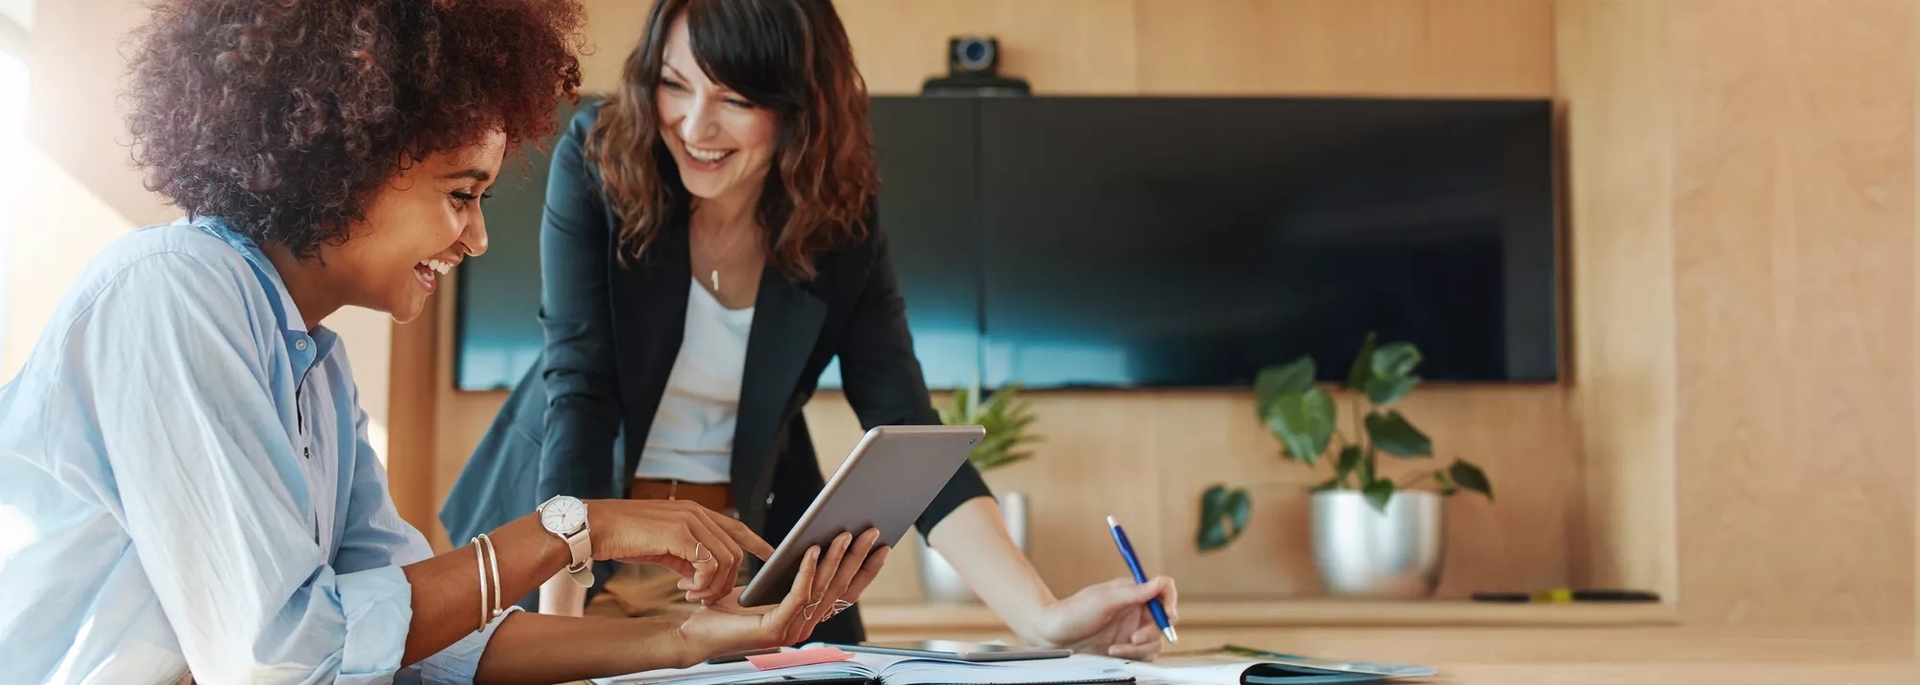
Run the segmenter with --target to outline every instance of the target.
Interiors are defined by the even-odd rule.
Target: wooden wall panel
[[[586,43],[581,57],[582,69],[582,91],[594,93],[608,93],[617,89],[620,83],[625,59],[639,42],[648,16],[654,3],[646,0],[582,0],[587,9]]]
[[[946,51],[950,37],[983,33],[998,37],[1002,56],[1002,73],[1029,80],[1036,94],[1133,94],[1136,90],[1133,0],[915,0],[836,0],[835,4],[852,41],[859,66],[872,94],[918,94],[925,79],[948,73]]]
[[[1553,91],[1552,3],[1541,0],[1219,0],[1140,0],[1137,6],[1139,33],[1139,85],[1141,93],[1224,95],[1317,94],[1415,96],[1550,96]]]
[[[1183,597],[1198,599],[1271,599],[1313,595],[1321,591],[1310,560],[1306,488],[1329,473],[1280,460],[1278,443],[1255,420],[1250,396],[1239,392],[1034,392],[1035,430],[1045,438],[1031,461],[986,474],[994,490],[1025,492],[1031,501],[1030,558],[1056,591],[1063,594],[1127,572],[1103,531],[1103,516],[1114,514],[1129,528],[1144,565],[1181,580]],[[1499,388],[1433,384],[1417,391],[1400,409],[1435,440],[1440,459],[1401,462],[1386,459],[1382,469],[1403,481],[1458,456],[1482,465],[1494,482],[1498,500],[1491,504],[1469,494],[1448,503],[1450,548],[1440,594],[1459,598],[1477,590],[1560,586],[1568,582],[1566,531],[1572,495],[1580,486],[1564,390],[1554,385]],[[1254,500],[1254,519],[1244,536],[1226,549],[1202,554],[1194,543],[1200,493],[1215,483],[1249,488]],[[834,470],[860,436],[859,424],[839,393],[821,393],[806,409],[824,471]],[[875,586],[872,602],[907,601],[918,597],[914,568],[895,559]],[[1350,411],[1352,398],[1341,394],[1342,411]]]
[[[1670,597],[1678,590],[1675,531],[1676,388],[1672,211],[1673,147],[1665,2],[1581,1],[1556,4],[1558,79],[1564,105],[1571,231],[1567,233],[1572,293],[1574,403],[1581,425],[1586,504],[1569,537],[1584,537],[1588,542],[1571,546],[1575,583],[1590,586],[1653,588]]]
[[[1678,346],[1679,557],[1683,617],[1692,622],[1846,623],[1910,627],[1914,624],[1914,239],[1914,103],[1916,62],[1913,3],[1867,0],[1820,3],[1685,2],[1672,5],[1675,165],[1674,247]]]
[[[440,481],[438,463],[436,455],[435,443],[439,436],[436,410],[439,405],[437,371],[438,365],[439,300],[435,297],[419,319],[407,324],[395,324],[392,330],[390,360],[388,455],[388,478],[393,499],[400,515],[432,538],[439,504],[443,499],[433,488]]]

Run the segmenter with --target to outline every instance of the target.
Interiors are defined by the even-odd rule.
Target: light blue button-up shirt
[[[173,683],[189,673],[199,683],[469,682],[497,619],[476,633],[404,671],[400,665],[411,614],[411,588],[400,568],[433,554],[422,536],[396,514],[382,466],[366,440],[367,428],[344,350],[324,326],[309,332],[274,268],[254,244],[212,219],[147,228],[118,240],[93,260],[66,295],[19,376],[0,390],[0,683]]]

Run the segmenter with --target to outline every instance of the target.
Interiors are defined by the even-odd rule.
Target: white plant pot
[[[940,553],[936,551],[923,539],[917,554],[920,582],[926,601],[930,604],[980,604],[981,600]],[[1027,499],[1022,492],[997,493],[998,504],[1010,536],[1023,554],[1027,553]]]
[[[1316,493],[1312,496],[1311,518],[1314,561],[1326,592],[1334,596],[1394,599],[1415,599],[1431,597],[1439,583],[1445,552],[1444,499],[1436,492],[1417,490],[1395,492],[1383,513],[1373,508],[1359,491],[1335,490]]]

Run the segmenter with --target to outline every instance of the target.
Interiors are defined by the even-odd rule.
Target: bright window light
[[[0,52],[0,340],[5,340],[7,290],[9,279],[11,235],[15,224],[25,212],[23,204],[26,197],[19,188],[26,179],[22,175],[26,159],[24,144],[24,124],[28,91],[28,67],[20,57],[6,52]]]

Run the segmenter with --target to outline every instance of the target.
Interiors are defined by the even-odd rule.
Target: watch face
[[[586,524],[586,511],[583,503],[576,499],[569,497],[552,501],[542,509],[541,518],[543,526],[548,530],[557,534],[568,535],[576,532]]]

